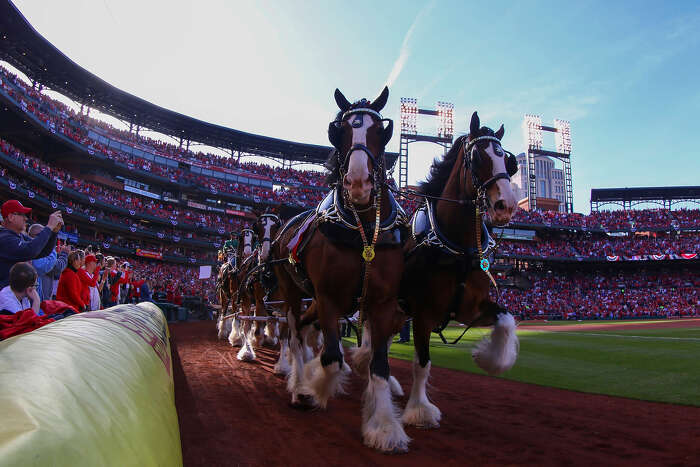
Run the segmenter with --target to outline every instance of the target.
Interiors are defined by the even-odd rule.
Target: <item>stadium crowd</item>
[[[27,223],[32,210],[14,199],[2,203],[2,228],[0,232],[0,339],[32,330],[72,314],[97,310],[117,304],[150,301],[155,297],[182,306],[184,296],[190,295],[209,298],[215,285],[212,278],[200,281],[197,268],[160,262],[135,259],[124,260],[105,255],[91,245],[82,251],[58,240],[58,235],[65,225],[60,210],[51,214],[46,225]]]
[[[98,219],[130,228],[133,235],[120,235],[97,228],[91,223],[64,225],[63,217],[53,213],[46,225],[17,227],[23,214],[25,224],[29,213],[16,199],[10,206],[7,219],[3,203],[3,228],[0,233],[12,241],[0,244],[0,283],[7,299],[4,306],[32,308],[36,324],[47,314],[36,302],[55,298],[69,304],[75,313],[129,301],[159,298],[179,305],[188,294],[212,299],[215,288],[214,279],[198,280],[198,268],[159,260],[137,259],[131,256],[139,249],[166,256],[180,257],[189,262],[215,262],[215,247],[194,249],[178,244],[181,239],[201,240],[217,246],[229,232],[237,232],[248,222],[242,217],[213,212],[194,206],[184,206],[118,188],[115,180],[109,185],[95,180],[110,180],[111,175],[92,167],[88,179],[24,151],[0,138],[0,151],[19,163],[22,169],[0,162],[0,175],[12,185],[47,199],[64,209],[67,218],[79,213],[93,222]],[[134,170],[134,178],[140,177],[135,168],[165,178],[161,188],[168,189],[168,184],[193,185],[210,194],[227,193],[248,201],[282,203],[306,208],[314,206],[325,193],[324,173],[280,167],[193,151],[115,127],[76,111],[29,85],[0,66],[0,86],[26,113],[34,116],[53,133],[64,135],[92,155],[99,153]],[[533,256],[539,258],[602,258],[609,256],[660,255],[698,252],[698,233],[680,232],[700,228],[700,210],[647,209],[643,210],[595,212],[588,214],[517,210],[510,227],[538,225],[536,241],[502,241],[498,254]],[[661,316],[670,313],[684,315],[698,313],[698,280],[688,282],[687,275],[673,271],[662,274],[647,272],[640,274],[605,273],[591,274],[564,273],[556,275],[532,273],[532,290],[504,289],[501,298],[509,309],[528,318],[550,315],[562,318],[603,318]],[[185,165],[170,166],[109,147],[89,135],[91,131],[155,155],[211,170],[242,175],[265,185],[228,180],[187,170]],[[95,245],[83,251],[56,241],[58,235],[70,234]],[[33,182],[27,175],[41,175],[56,185],[55,191]],[[414,198],[400,198],[401,203],[410,215],[420,203]],[[108,257],[111,246],[130,250],[129,258]],[[546,227],[563,227],[589,231],[584,234],[554,233]],[[131,211],[129,217],[93,204],[97,201]],[[70,189],[88,197],[89,203],[76,200]],[[17,290],[12,286],[11,271],[16,265]],[[156,216],[165,227],[157,226],[144,216]],[[59,320],[67,310],[50,310]],[[628,232],[626,236],[611,236],[605,232]],[[659,236],[633,234],[648,231],[658,232]],[[144,240],[143,232],[160,240]]]
[[[505,308],[524,319],[609,319],[667,317],[674,316],[694,316],[700,314],[700,278],[689,271],[649,271],[642,269],[635,270],[633,274],[617,272],[577,273],[557,271],[546,273],[528,273],[533,284],[531,289],[523,290],[512,288],[501,288],[499,301]]]
[[[598,236],[594,238],[576,237],[539,239],[533,242],[517,241],[505,241],[501,242],[498,250],[498,254],[543,257],[557,257],[564,258],[569,257],[602,258],[609,256],[628,256],[678,254],[700,253],[700,237],[697,233],[683,236],[667,237],[651,237],[634,235],[629,237],[608,237]]]

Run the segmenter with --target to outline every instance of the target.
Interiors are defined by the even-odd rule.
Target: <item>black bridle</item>
[[[274,224],[278,227],[282,225],[282,223],[280,219],[277,215],[270,213],[266,213],[261,215],[260,216],[256,222],[256,223],[260,223],[261,220],[266,218],[271,219],[273,220]],[[271,239],[272,240],[270,236],[265,236],[264,229],[262,231],[262,243],[267,242],[271,242]],[[272,229],[270,229],[270,232],[272,232]]]
[[[481,141],[490,141],[498,144],[502,151],[510,157],[516,157],[511,153],[502,148],[500,139],[494,136],[480,136],[469,140],[467,136],[463,136],[462,141],[464,154],[463,155],[462,166],[465,180],[466,179],[468,170],[471,169],[471,175],[474,191],[472,203],[477,203],[486,208],[490,203],[486,194],[486,190],[499,180],[504,179],[511,182],[511,174],[505,172],[501,172],[493,175],[485,181],[480,180],[475,166],[482,156],[479,153],[480,149],[477,143]]]
[[[341,186],[346,174],[349,163],[349,158],[352,152],[359,150],[364,152],[368,157],[372,163],[372,168],[373,184],[376,191],[381,183],[385,181],[385,165],[384,149],[393,131],[393,121],[382,117],[380,113],[367,107],[359,107],[345,111],[338,120],[331,122],[330,126],[339,131],[343,123],[349,116],[367,114],[377,119],[380,123],[384,122],[388,122],[385,128],[382,123],[383,133],[383,143],[381,152],[374,154],[370,148],[364,144],[357,143],[352,145],[343,155],[340,149],[340,143],[339,138],[331,138],[336,150],[339,174],[339,183]],[[353,121],[350,125],[355,128],[359,126]]]

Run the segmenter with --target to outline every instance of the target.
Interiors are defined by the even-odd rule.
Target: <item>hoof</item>
[[[291,407],[297,410],[304,411],[312,411],[317,409],[317,406],[313,397],[309,395],[305,394],[298,394],[295,401],[290,402],[290,407]]]

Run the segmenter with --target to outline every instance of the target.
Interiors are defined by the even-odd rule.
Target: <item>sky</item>
[[[384,116],[395,120],[396,130],[387,150],[398,151],[399,105],[401,97],[416,97],[420,108],[434,108],[438,100],[455,104],[455,135],[467,133],[470,114],[478,110],[482,124],[496,129],[502,122],[505,126],[504,147],[517,154],[526,150],[522,128],[524,114],[539,114],[546,126],[558,118],[571,121],[574,210],[588,214],[591,188],[700,185],[699,134],[700,108],[700,1],[469,2],[465,1],[271,1],[87,0],[37,1],[15,0],[15,4],[37,30],[72,60],[113,85],[166,108],[210,122],[253,133],[302,142],[327,145],[327,126],[337,110],[332,94],[337,86],[351,100],[376,97],[386,83],[391,92]],[[440,147],[426,143],[414,143],[409,149],[409,184],[423,179]],[[434,132],[434,123],[420,119],[419,132]],[[554,149],[554,138],[545,136],[545,149]]]

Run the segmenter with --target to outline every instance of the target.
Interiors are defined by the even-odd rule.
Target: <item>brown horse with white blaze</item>
[[[427,398],[426,385],[430,370],[429,340],[431,332],[453,320],[472,326],[496,325],[490,337],[483,340],[472,353],[475,362],[490,374],[498,374],[512,367],[517,357],[518,345],[513,316],[489,298],[489,289],[493,279],[489,271],[489,236],[480,216],[486,213],[494,225],[506,225],[517,207],[509,179],[517,172],[517,162],[514,155],[503,150],[500,141],[504,133],[503,125],[496,132],[481,125],[476,111],[471,120],[469,135],[458,139],[444,158],[433,163],[429,177],[419,189],[426,198],[426,204],[416,211],[412,220],[413,240],[406,244],[406,267],[401,289],[401,298],[409,315],[413,316],[415,354],[413,366],[413,386],[402,419],[405,424],[427,427],[439,426],[441,411]]]
[[[324,409],[330,397],[342,390],[342,383],[345,375],[343,349],[340,341],[338,319],[352,314],[358,309],[358,296],[367,339],[372,345],[368,348],[371,361],[367,367],[368,384],[363,399],[362,431],[365,444],[384,451],[406,451],[409,440],[398,417],[391,397],[387,345],[402,316],[397,300],[404,263],[401,238],[405,233],[405,215],[387,188],[384,149],[391,136],[393,124],[379,114],[388,99],[388,89],[384,88],[379,97],[371,102],[364,99],[351,104],[336,88],[335,99],[340,110],[335,121],[329,125],[329,139],[336,149],[327,166],[331,171],[329,181],[334,188],[311,216],[315,219],[304,235],[307,240],[301,252],[289,246],[297,232],[297,228],[284,229],[274,251],[274,258],[279,259],[298,254],[298,258],[275,266],[281,292],[290,308],[288,315],[292,369],[287,381],[293,404],[311,403]],[[302,339],[309,328],[302,325],[300,302],[306,292],[314,296],[313,306],[323,333],[323,347],[319,356],[305,362]]]

